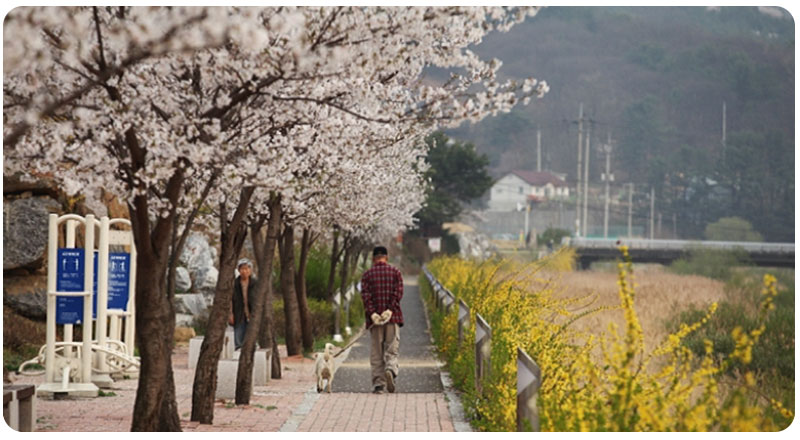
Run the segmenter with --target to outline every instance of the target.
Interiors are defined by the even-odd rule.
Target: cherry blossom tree
[[[420,154],[413,145],[428,131],[510,110],[516,103],[546,92],[548,86],[533,79],[497,83],[498,60],[483,61],[467,48],[492,30],[506,30],[536,8],[352,8],[144,8],[22,8],[11,10],[4,25],[4,172],[54,176],[69,194],[82,193],[88,201],[98,200],[102,191],[113,192],[128,203],[138,255],[136,287],[137,338],[140,342],[141,366],[132,430],[179,430],[170,359],[174,314],[165,279],[174,237],[190,229],[202,204],[216,209],[222,245],[220,275],[202,362],[203,378],[194,382],[192,419],[212,423],[214,378],[226,313],[219,312],[231,300],[232,270],[252,201],[270,221],[277,220],[275,200],[293,217],[329,227],[333,224],[356,236],[410,226],[412,215],[421,202],[419,179],[410,159]],[[423,70],[431,65],[455,70],[444,85],[421,82]]]

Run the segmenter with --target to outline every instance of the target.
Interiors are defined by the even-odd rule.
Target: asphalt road
[[[433,393],[444,392],[438,367],[433,353],[422,301],[415,277],[405,276],[404,295],[401,301],[401,306],[404,318],[404,326],[400,328],[399,374],[396,380],[396,393]],[[370,333],[365,331],[352,346],[348,356],[337,369],[331,392],[372,392],[369,358],[370,346]]]

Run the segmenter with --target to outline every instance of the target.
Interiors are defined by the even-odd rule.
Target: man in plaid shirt
[[[400,304],[403,294],[403,279],[400,271],[387,263],[388,257],[388,250],[381,245],[373,249],[373,266],[363,274],[361,281],[361,294],[366,316],[366,327],[371,331],[371,351],[370,360],[374,393],[383,394],[385,387],[392,394],[395,390],[395,380],[398,374],[399,328],[403,326],[403,318]]]

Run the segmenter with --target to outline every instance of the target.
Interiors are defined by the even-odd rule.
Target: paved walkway
[[[405,322],[400,331],[399,373],[396,382],[396,392],[379,395],[372,394],[371,373],[369,362],[370,336],[368,332],[364,332],[349,350],[346,358],[337,368],[331,394],[311,392],[307,395],[305,408],[301,407],[298,414],[283,427],[282,431],[418,431],[431,432],[455,431],[455,425],[447,402],[457,398],[445,398],[440,369],[433,354],[424,307],[414,277],[405,276],[405,292],[401,304]]]
[[[339,365],[331,394],[316,392],[316,381],[313,375],[314,360],[298,356],[285,357],[285,347],[281,347],[283,377],[279,380],[270,380],[266,386],[255,387],[250,405],[236,406],[230,401],[218,400],[215,405],[213,426],[189,421],[191,409],[191,388],[195,370],[188,369],[188,347],[177,347],[172,355],[179,414],[183,431],[245,431],[266,432],[285,431],[401,431],[434,432],[470,430],[463,418],[458,398],[449,387],[447,374],[442,374],[432,352],[425,314],[415,277],[407,276],[404,297],[401,304],[406,322],[401,331],[400,366],[396,394],[372,395],[368,360],[369,352],[369,334],[365,332],[347,351],[337,358]],[[137,384],[136,380],[115,381],[106,397],[57,400],[36,399],[36,430],[41,431],[79,432],[84,431],[129,431]],[[42,376],[18,377],[16,382],[39,384],[44,380]]]

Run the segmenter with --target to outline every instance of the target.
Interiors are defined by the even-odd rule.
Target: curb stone
[[[443,369],[446,364],[437,359],[437,367],[440,372],[440,377],[443,386],[448,408],[453,422],[455,432],[473,432],[471,425],[466,419],[461,402],[460,393],[454,388],[448,372]],[[430,321],[426,302],[423,298],[422,302],[425,315],[428,332],[432,347],[436,347],[433,339],[430,327]]]

